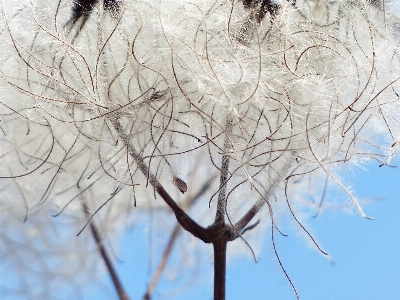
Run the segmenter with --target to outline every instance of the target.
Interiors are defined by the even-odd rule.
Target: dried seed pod
[[[187,184],[181,179],[175,176],[174,176],[172,180],[173,184],[177,187],[182,194],[184,194],[187,190]]]
[[[246,10],[252,9],[255,10],[255,18],[258,24],[259,23],[264,19],[264,17],[268,12],[273,19],[277,14],[281,6],[279,3],[273,0],[243,0],[243,5]]]

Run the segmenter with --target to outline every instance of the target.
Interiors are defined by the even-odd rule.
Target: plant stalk
[[[225,300],[226,275],[226,257],[227,241],[219,239],[213,243],[214,251],[214,300]]]

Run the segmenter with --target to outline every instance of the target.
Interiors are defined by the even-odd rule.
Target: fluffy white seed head
[[[111,197],[114,202],[97,213],[106,229],[122,228],[121,215],[131,216],[134,202],[141,208],[162,207],[164,202],[155,200],[149,179],[153,173],[175,198],[183,203],[199,190],[204,182],[219,175],[223,155],[229,157],[227,196],[229,219],[239,216],[258,200],[268,201],[267,221],[287,210],[286,200],[301,207],[297,199],[309,191],[305,187],[317,187],[322,174],[346,192],[363,215],[357,202],[337,176],[337,170],[347,163],[375,159],[385,163],[392,157],[400,134],[398,123],[399,95],[398,19],[390,12],[386,2],[361,0],[306,0],[270,2],[267,7],[260,1],[193,0],[121,1],[110,11],[98,3],[80,19],[74,19],[69,1],[16,1],[2,0],[0,42],[2,50],[0,70],[1,108],[0,173],[3,190],[22,199],[18,205],[5,200],[12,211],[22,210],[26,216],[48,205],[56,213],[80,214],[82,201],[87,204],[92,214]],[[220,187],[215,179],[212,187],[197,204],[204,210],[215,203]],[[208,213],[201,221],[206,223],[213,213]]]

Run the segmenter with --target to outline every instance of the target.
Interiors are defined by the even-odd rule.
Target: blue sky
[[[400,260],[398,256],[400,252],[400,202],[398,198],[400,194],[400,169],[385,167],[379,168],[377,164],[372,164],[368,170],[356,169],[352,181],[353,190],[359,199],[372,203],[363,205],[366,214],[376,219],[372,221],[362,218],[354,209],[352,214],[338,210],[325,211],[317,218],[309,220],[308,226],[312,228],[313,232],[324,249],[330,254],[334,261],[329,261],[312,248],[295,232],[289,233],[289,237],[277,236],[276,241],[281,260],[294,283],[302,300],[352,300],[356,299],[371,300],[400,300]],[[243,300],[248,299],[296,299],[290,286],[279,266],[266,233],[265,245],[257,263],[245,255],[231,260],[228,265],[227,282],[227,299]],[[120,249],[122,262],[116,264],[126,288],[133,299],[141,299],[150,276],[147,251],[147,242],[138,229],[125,236]],[[163,277],[154,295],[154,299],[200,299],[212,299],[212,261],[203,258],[195,281],[180,292],[179,287],[189,280],[187,275],[184,279],[172,282]],[[114,297],[112,288],[107,288],[109,279],[105,278],[105,285],[96,291],[87,290],[87,299],[110,299]],[[155,253],[153,258],[156,265],[158,257]],[[175,249],[175,254],[179,255],[179,249]],[[199,247],[211,247],[204,244]]]

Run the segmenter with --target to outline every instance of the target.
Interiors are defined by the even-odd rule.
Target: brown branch
[[[102,240],[100,234],[97,229],[93,221],[91,221],[90,226],[91,231],[101,256],[111,277],[114,286],[117,292],[118,296],[120,300],[130,300],[130,299],[125,290],[115,270],[111,260],[102,242]],[[85,215],[89,215],[89,210],[86,204],[82,201],[83,210],[85,211]]]
[[[226,258],[227,240],[220,240],[214,243],[213,242],[214,254],[214,300],[225,300],[226,280]]]
[[[206,243],[212,243],[214,250],[214,300],[225,300],[226,272],[226,253],[227,243],[234,240],[240,236],[240,231],[248,224],[261,208],[263,201],[258,201],[242,218],[235,227],[225,223],[226,205],[226,192],[229,170],[229,155],[225,155],[231,147],[230,137],[232,132],[232,119],[228,116],[226,120],[226,137],[224,145],[225,154],[222,159],[220,185],[216,216],[214,223],[206,228],[202,227],[196,222],[181,208],[177,204],[167,192],[155,176],[150,171],[140,154],[135,149],[130,140],[130,135],[126,134],[118,120],[118,116],[111,116],[110,120],[116,130],[121,138],[128,152],[148,181],[174,213],[178,222],[185,230]],[[144,296],[144,300],[149,300],[157,282],[165,266],[168,257],[172,249],[173,244],[179,231],[178,227],[176,227],[164,252],[163,258],[155,276],[149,286],[148,290]]]
[[[154,276],[149,284],[146,292],[143,298],[143,300],[150,300],[158,282],[165,268],[167,262],[179,233],[181,229],[180,225],[178,224],[177,224],[174,229],[170,237],[167,245],[162,256],[161,262],[160,263],[154,275]]]
[[[217,209],[214,223],[224,223],[226,211],[226,194],[228,178],[229,170],[229,155],[226,154],[231,147],[230,137],[232,134],[232,118],[227,115],[225,127],[226,131],[226,135],[224,143],[224,149],[225,153],[222,157],[222,163],[220,173],[221,173],[220,178],[220,183],[219,194],[218,198]]]
[[[260,210],[265,203],[265,200],[260,200],[252,206],[247,212],[234,226],[234,227],[238,233],[241,233],[242,231],[247,225],[255,216]]]
[[[156,191],[170,208],[171,208],[176,217],[177,221],[181,224],[184,229],[189,232],[196,237],[202,240],[207,243],[211,243],[207,239],[206,229],[200,225],[181,209],[164,188],[158,180],[150,171],[140,155],[133,146],[130,141],[130,136],[126,134],[123,129],[118,120],[118,116],[111,116],[110,120],[121,138],[129,153],[143,174],[144,176],[148,176],[148,180],[150,184],[154,187]]]
[[[100,236],[97,230],[97,229],[93,223],[91,223],[90,226],[94,238],[95,238],[98,248],[103,259],[106,265],[108,271],[112,279],[112,281],[117,292],[120,300],[128,300],[130,299],[126,292],[125,291],[120,280],[106,251],[104,246],[102,245]]]
[[[150,300],[158,282],[164,270],[169,257],[171,253],[178,236],[181,229],[180,224],[177,224],[174,229],[170,237],[166,247],[163,253],[162,258],[152,279],[147,288],[145,295],[143,296],[143,300]],[[186,206],[190,207],[207,191],[211,183],[214,178],[211,179],[204,183],[200,190],[196,194],[196,195],[192,197],[186,202]]]

